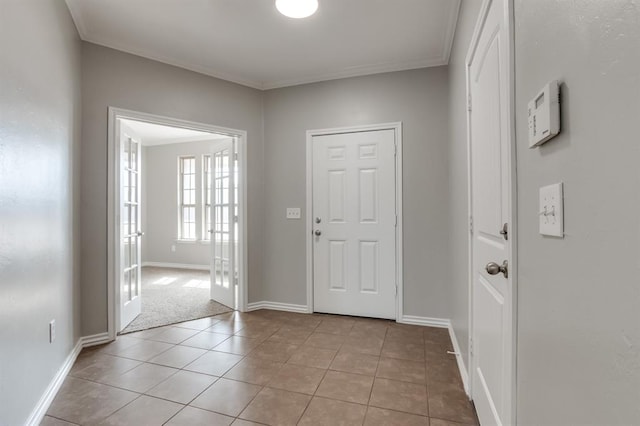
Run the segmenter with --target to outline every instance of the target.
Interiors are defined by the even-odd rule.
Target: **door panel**
[[[318,136],[313,136],[313,211],[314,231],[321,233],[313,237],[313,258],[314,310],[320,312],[388,318],[395,318],[395,252],[395,130],[390,130],[371,131]]]
[[[510,178],[511,174],[510,153],[508,89],[509,66],[505,55],[508,44],[508,33],[504,24],[504,0],[494,0],[490,4],[469,69],[469,85],[473,107],[470,113],[471,175],[471,188],[473,227],[472,242],[472,362],[472,394],[481,424],[505,424],[511,422],[507,398],[510,387],[509,379],[510,357],[511,292],[510,281],[502,272],[491,276],[485,267],[490,262],[511,264],[511,251],[509,243],[500,233],[505,223],[510,223]]]
[[[235,166],[234,144],[232,139],[216,144],[211,154],[211,206],[213,219],[210,230],[212,255],[211,268],[211,299],[230,307],[235,308],[236,280],[236,259],[237,253],[235,249],[237,228],[235,218],[237,214],[235,200],[237,196],[235,188],[236,175]]]
[[[140,241],[142,234],[140,227],[140,205],[139,205],[141,185],[140,167],[141,139],[128,127],[120,121],[119,127],[120,161],[120,253],[120,332],[141,313],[141,246]]]

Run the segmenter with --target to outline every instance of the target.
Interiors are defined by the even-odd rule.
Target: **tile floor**
[[[83,350],[47,413],[43,425],[238,425],[418,425],[445,426],[478,424],[474,409],[464,393],[454,357],[446,352],[453,349],[446,329],[403,325],[388,321],[328,315],[308,315],[263,310],[250,313],[231,313],[144,331],[119,337],[114,343]]]

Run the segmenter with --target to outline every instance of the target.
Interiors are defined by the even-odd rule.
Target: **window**
[[[203,155],[203,194],[202,199],[204,200],[203,207],[203,216],[204,220],[202,236],[202,240],[210,240],[211,238],[210,230],[212,229],[211,214],[211,186],[212,182],[211,167],[211,155]]]
[[[179,157],[179,211],[180,215],[179,220],[179,238],[185,240],[196,240],[196,158],[192,156],[189,157]]]

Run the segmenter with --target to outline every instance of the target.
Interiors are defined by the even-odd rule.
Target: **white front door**
[[[512,280],[508,273],[512,265],[510,232],[512,223],[511,196],[511,161],[509,61],[508,54],[509,42],[504,0],[492,0],[485,16],[481,16],[482,25],[475,49],[468,66],[469,87],[471,97],[470,128],[472,217],[472,338],[471,343],[472,395],[481,424],[490,425],[511,424],[511,378],[513,338],[512,315]]]
[[[237,178],[237,166],[233,138],[216,144],[210,156],[209,179],[211,179],[209,199],[207,204],[211,205],[210,216],[206,222],[211,224],[210,230],[212,255],[211,266],[211,299],[235,309],[237,275],[236,270],[237,246],[236,242],[237,230],[237,219],[238,215],[236,202],[237,194],[236,182]]]
[[[119,141],[120,145],[120,225],[120,310],[120,331],[123,329],[141,313],[141,238],[143,234],[141,230],[141,167],[141,140],[133,131],[120,121]]]
[[[396,315],[396,254],[395,237],[396,215],[395,172],[395,129],[313,136],[312,142],[313,156],[313,209],[311,219],[313,223],[313,265],[314,311],[320,312],[394,319]]]

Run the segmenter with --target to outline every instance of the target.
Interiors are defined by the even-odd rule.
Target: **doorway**
[[[246,258],[245,207],[246,203],[245,132],[130,111],[110,108],[109,113],[109,288],[109,334],[113,339],[117,333],[134,331],[213,315],[235,309],[246,310]]]
[[[470,212],[471,225],[469,245],[470,251],[470,316],[469,358],[470,362],[470,391],[481,424],[515,424],[515,356],[516,326],[515,233],[515,151],[513,129],[512,33],[510,0],[485,0],[467,58],[468,128]]]
[[[401,319],[402,297],[401,238],[402,234],[401,193],[401,124],[394,124],[349,128],[309,131],[307,140],[308,160],[307,168],[308,254],[308,306],[315,312],[393,319]]]

